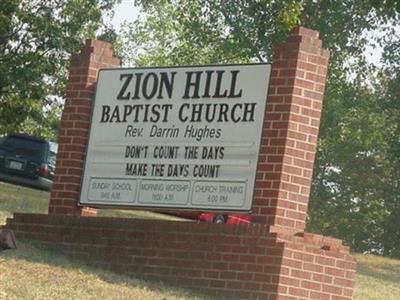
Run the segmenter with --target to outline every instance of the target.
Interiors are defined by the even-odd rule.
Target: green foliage
[[[400,246],[397,242],[400,237],[400,115],[399,94],[400,74],[399,37],[398,33],[400,5],[399,1],[351,0],[338,1],[300,0],[273,1],[267,0],[252,1],[248,0],[193,0],[158,1],[140,0],[143,18],[131,24],[124,24],[122,34],[123,40],[119,42],[119,51],[127,65],[153,65],[227,63],[270,60],[272,53],[272,45],[285,39],[290,31],[299,24],[319,31],[325,47],[329,49],[331,54],[327,88],[324,100],[323,115],[310,206],[309,230],[342,238],[357,251],[375,252],[400,258]],[[367,62],[364,56],[366,46],[375,47],[384,47],[384,69],[380,70]]]
[[[43,102],[32,99],[22,99],[18,97],[13,98],[9,98],[9,102],[4,101],[0,107],[0,116],[2,116],[1,127],[1,134],[17,132],[23,132],[31,135],[38,136],[54,141],[57,141],[57,135],[60,124],[60,119],[62,107],[56,100],[54,102],[50,103],[43,107]]]
[[[121,34],[124,46],[121,53],[125,63],[137,65],[203,64],[208,63],[235,63],[246,62],[254,60],[263,61],[269,58],[271,54],[271,48],[274,41],[283,40],[290,30],[299,23],[300,19],[301,4],[294,1],[287,2],[253,1],[235,1],[237,5],[232,5],[231,1],[224,0],[214,1],[201,0],[197,1],[185,0],[171,1],[142,1],[142,12],[145,17],[133,23],[124,25]],[[276,14],[280,18],[275,18]]]
[[[0,127],[0,135],[12,131],[36,131],[39,135],[56,137],[54,132],[46,132],[57,127],[55,118],[59,118],[59,107],[54,104],[57,100],[55,96],[63,96],[66,73],[66,67],[70,53],[78,51],[82,45],[85,38],[94,37],[102,21],[102,11],[111,9],[116,0],[72,0],[62,1],[54,0],[50,1],[32,0],[1,0],[0,5],[0,75]],[[31,124],[32,130],[24,128],[25,124]],[[32,128],[36,123],[40,128]]]
[[[311,199],[309,229],[329,235],[343,238],[356,252],[371,251],[381,252],[383,248],[382,242],[386,235],[383,225],[388,216],[388,204],[393,200],[384,195],[387,185],[386,179],[388,175],[388,145],[387,136],[383,133],[391,127],[392,122],[381,109],[380,94],[345,81],[340,84],[331,83],[326,92],[326,99],[321,130],[321,135],[316,164]]]

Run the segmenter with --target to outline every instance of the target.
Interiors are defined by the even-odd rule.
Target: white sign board
[[[80,199],[81,205],[111,205],[120,206],[193,209],[200,210],[247,211],[251,209],[256,172],[271,66],[267,64],[252,64],[248,65],[230,65],[157,68],[104,69],[99,73]]]

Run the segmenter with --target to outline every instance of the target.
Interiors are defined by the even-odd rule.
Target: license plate
[[[10,169],[21,170],[23,169],[23,164],[20,162],[14,161],[10,161],[9,166]]]

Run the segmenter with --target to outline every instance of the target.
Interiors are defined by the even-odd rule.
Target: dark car
[[[4,138],[0,143],[0,180],[26,185],[45,190],[50,190],[52,186],[54,174],[56,153],[57,153],[57,144],[49,142],[43,139],[23,134],[10,134]]]

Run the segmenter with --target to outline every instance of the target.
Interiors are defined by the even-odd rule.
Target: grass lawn
[[[18,249],[14,251],[8,250],[0,253],[0,299],[142,299],[146,300],[161,299],[175,300],[180,299],[205,299],[187,292],[169,288],[161,284],[150,283],[96,268],[86,266],[79,262],[71,260],[34,244],[18,242]]]
[[[18,249],[0,252],[0,299],[129,299],[151,300],[156,299],[174,300],[181,299],[206,299],[206,298],[183,291],[167,287],[161,284],[150,283],[96,268],[90,267],[61,255],[57,255],[52,251],[46,249],[35,243],[17,241]],[[0,225],[4,224],[7,217],[11,217],[14,212],[47,213],[49,198],[49,193],[41,191],[13,185],[0,182]],[[120,217],[151,218],[181,220],[177,218],[146,211],[132,211],[110,210],[99,210],[100,216]]]
[[[13,212],[28,213],[47,213],[50,194],[47,192],[15,185],[0,182],[0,224],[5,223],[5,219],[12,216]],[[98,213],[99,216],[112,217],[128,217],[150,219],[180,220],[180,218],[152,212],[148,211],[132,210],[100,209],[99,208]]]
[[[18,242],[18,250],[0,252],[0,299],[130,299],[205,299],[204,297],[158,284],[145,282],[99,269],[90,267],[43,248],[34,243]],[[356,277],[356,286],[354,299],[363,300],[383,299],[388,300],[400,299],[400,260],[395,260],[369,255],[355,254],[358,261],[358,273]],[[12,216],[12,212],[24,212],[47,213],[49,193],[3,183],[0,182],[0,225],[5,223],[5,219]],[[150,212],[138,211],[100,210],[99,214],[103,216],[117,216],[143,218],[157,218],[178,219],[171,217]]]
[[[354,299],[361,300],[396,300],[400,299],[400,260],[395,260],[377,256],[369,255],[355,254],[358,264],[358,268],[356,278],[356,286]]]

